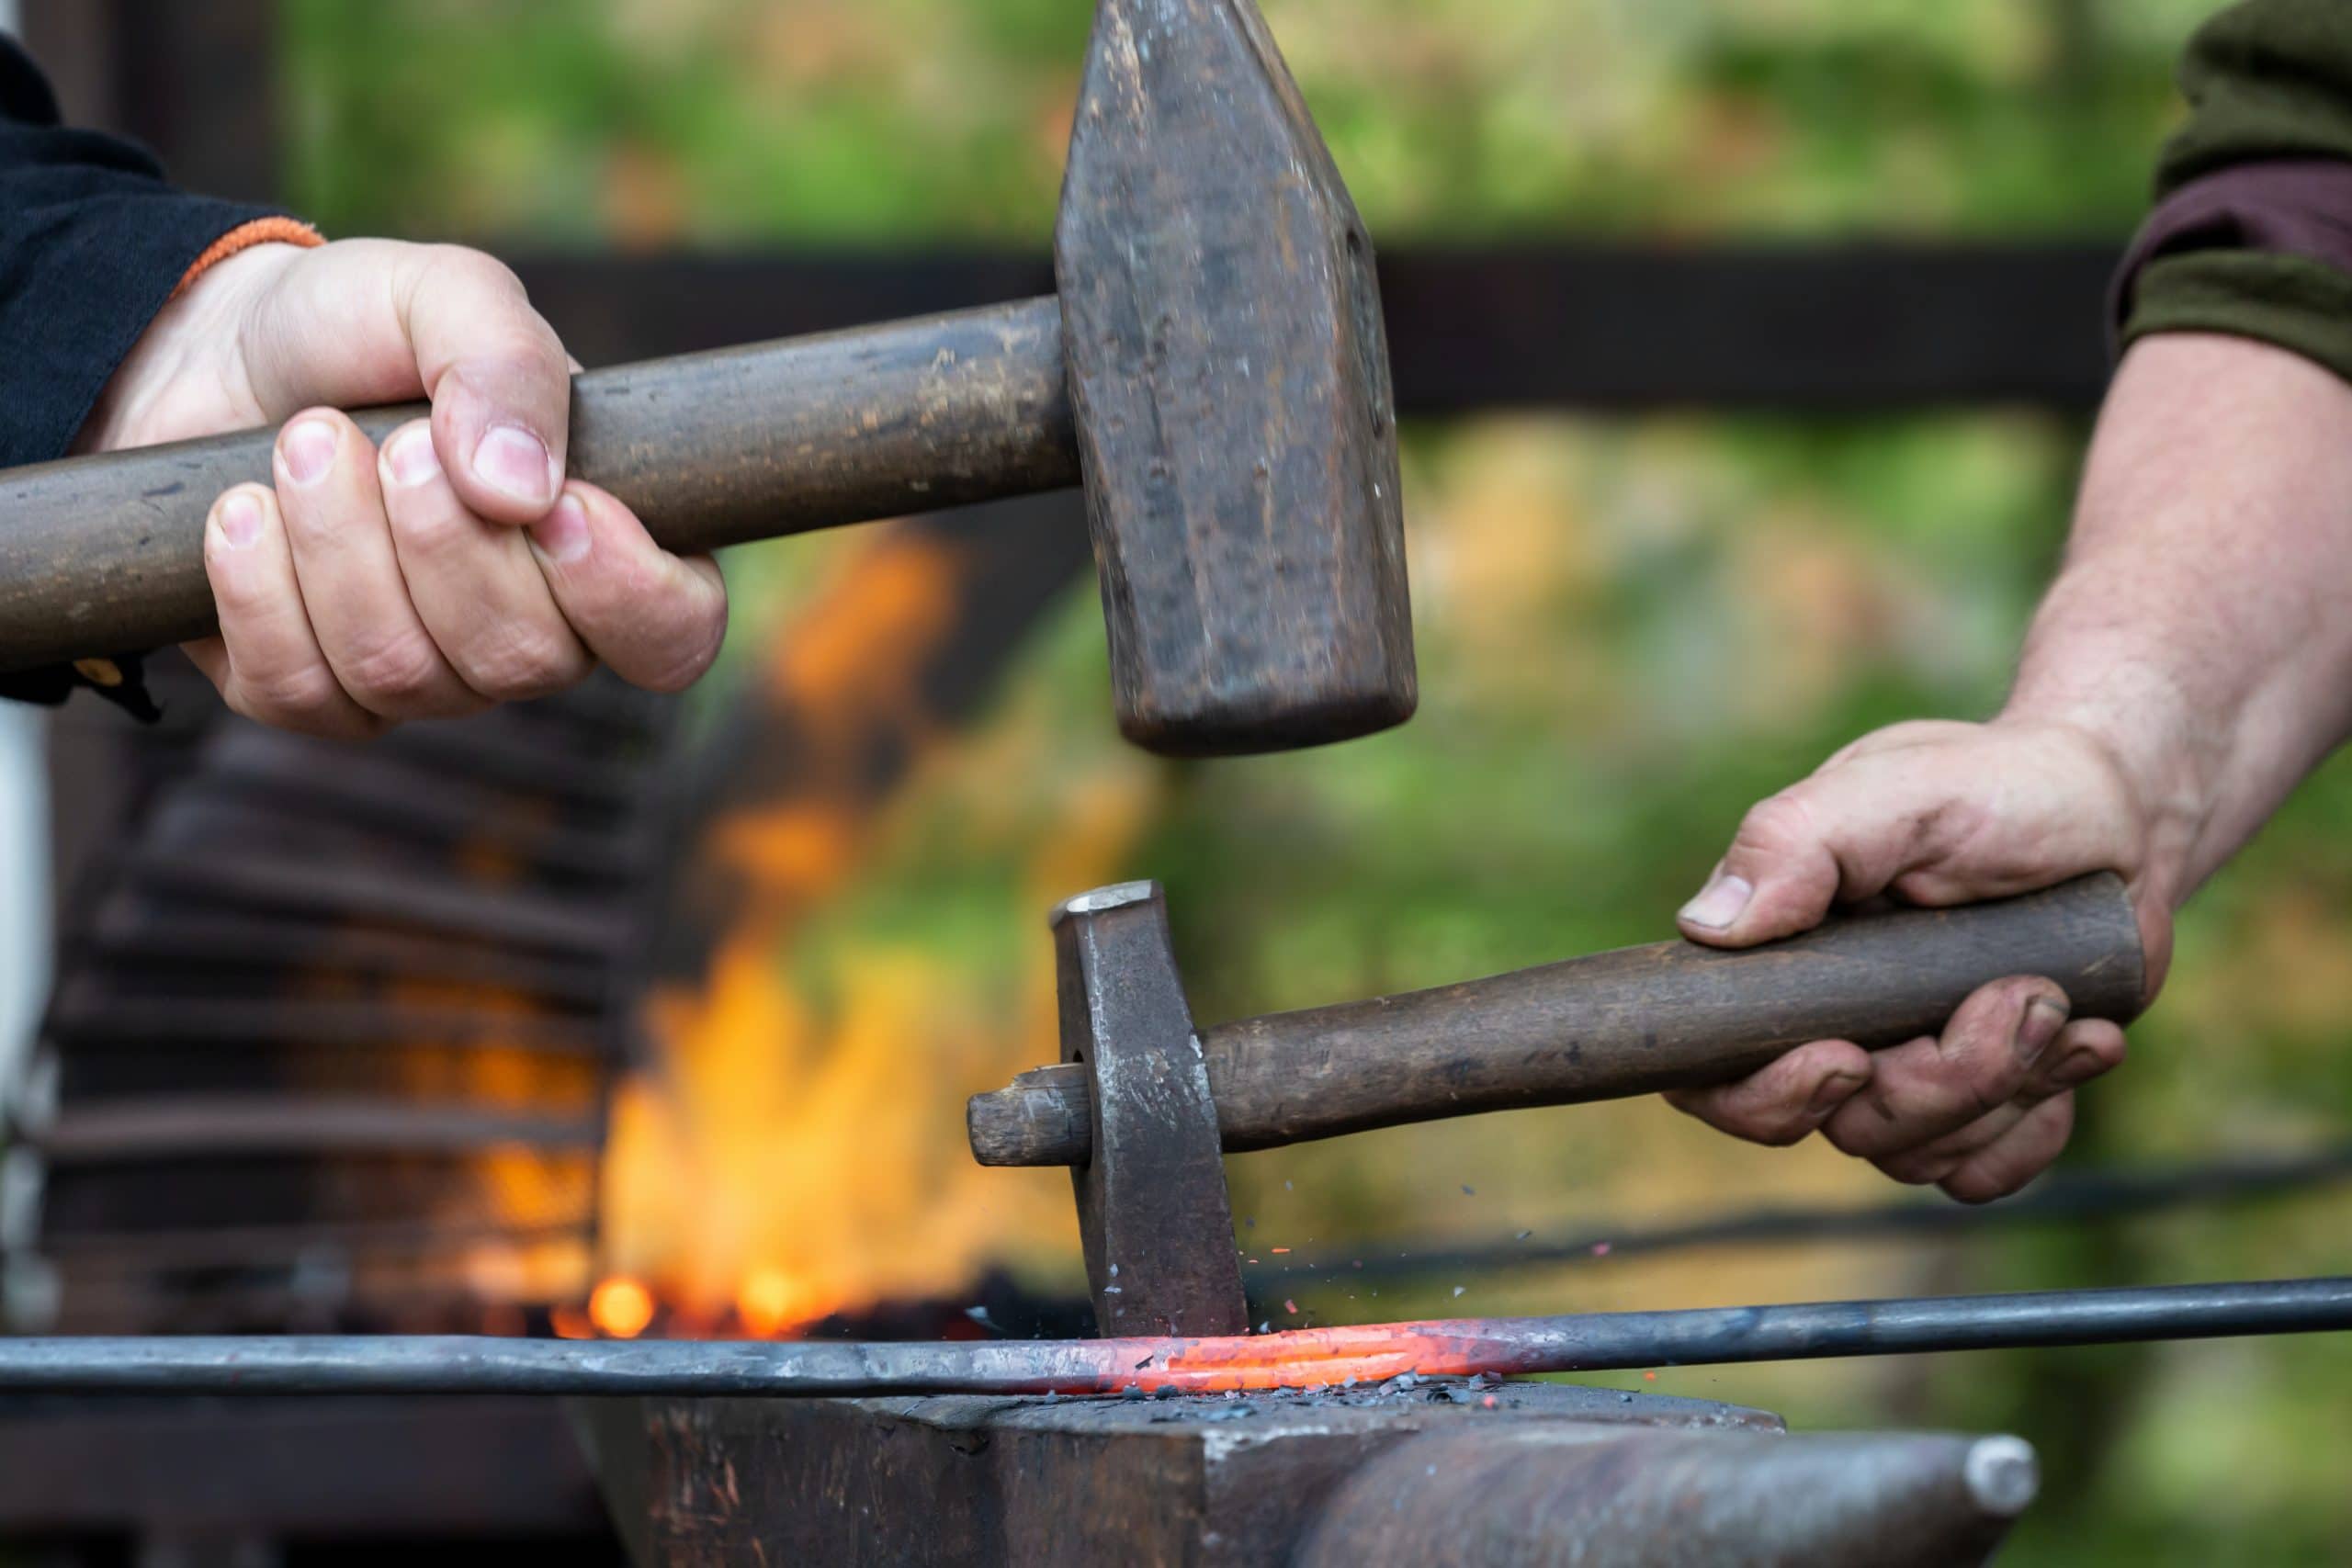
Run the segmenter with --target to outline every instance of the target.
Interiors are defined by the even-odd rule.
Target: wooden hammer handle
[[[2145,964],[2136,921],[2120,878],[2103,873],[2022,897],[1947,909],[1902,909],[1838,918],[1805,934],[1758,948],[1729,952],[1680,942],[1622,950],[1416,993],[1242,1021],[1206,1031],[1202,1043],[1226,1151],[1264,1148],[1400,1123],[1514,1108],[1581,1102],[1722,1082],[1746,1075],[1805,1041],[1840,1037],[1874,1050],[1935,1032],[1976,987],[2012,975],[2045,976],[2067,992],[2075,1016],[2129,1021],[2142,1005]],[[968,1124],[975,1156],[984,1165],[1081,1164],[1091,1156],[1091,1113],[1083,1066],[1060,1065],[1021,1075],[1009,1089],[972,1099]]]
[[[568,471],[628,502],[664,547],[685,553],[832,525],[1069,487],[1080,479],[1057,300],[1046,299],[585,373],[574,378]],[[201,558],[204,522],[217,494],[241,481],[270,482],[274,430],[264,430],[0,471],[0,674],[89,656],[139,651],[209,634],[218,624]],[[362,412],[356,416],[373,439],[427,412],[422,404]]]

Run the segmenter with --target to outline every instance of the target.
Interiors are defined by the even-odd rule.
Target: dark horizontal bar
[[[273,1226],[398,1224],[419,1214],[500,1219],[517,1228],[532,1224],[571,1225],[594,1213],[599,1158],[594,1146],[489,1145],[465,1155],[452,1150],[362,1146],[334,1150],[255,1148],[238,1153],[162,1153],[103,1163],[54,1163],[43,1169],[39,1246],[67,1237],[111,1236],[124,1240],[212,1231],[224,1214],[248,1224]]]
[[[86,937],[92,950],[113,966],[99,972],[115,985],[132,985],[124,971],[138,965],[136,984],[153,985],[160,968],[195,969],[215,982],[229,975],[260,976],[268,983],[305,967],[330,967],[354,975],[453,985],[499,987],[520,994],[526,1001],[577,1010],[600,1006],[612,987],[598,963],[508,951],[487,942],[325,923],[298,916],[276,918],[212,908],[197,898],[147,899],[119,889],[99,907]]]
[[[553,818],[544,797],[472,783],[387,752],[368,757],[365,767],[289,733],[243,726],[223,730],[200,760],[201,773],[180,786],[215,811],[262,817],[261,829],[292,822],[315,822],[372,840],[413,842],[431,853],[494,837],[501,856],[551,874],[619,881],[629,876],[648,859],[644,828],[626,820],[588,830]],[[236,841],[267,845],[269,833],[255,830]],[[566,762],[561,751],[550,749],[548,767],[559,771]]]
[[[1325,1384],[1399,1375],[1519,1374],[2352,1329],[2352,1278],[1364,1325],[1232,1338],[900,1343],[635,1341],[576,1342],[454,1337],[73,1337],[0,1340],[0,1393],[291,1394],[366,1393],[822,1396],[917,1393],[1087,1393],[1236,1387],[1238,1371],[1268,1384]]]
[[[141,888],[211,900],[268,913],[375,922],[454,939],[474,939],[563,957],[607,961],[624,950],[634,934],[626,910],[587,907],[549,895],[482,887],[430,872],[372,870],[362,879],[334,864],[255,862],[234,849],[144,849],[119,853],[120,867]]]
[[[299,1263],[305,1258],[348,1259],[377,1256],[461,1255],[481,1244],[509,1244],[519,1247],[591,1235],[594,1214],[585,1212],[556,1221],[521,1224],[463,1215],[435,1220],[332,1221],[165,1232],[110,1232],[42,1235],[33,1252],[64,1268],[108,1269],[118,1273],[175,1269],[248,1269]]]
[[[594,1056],[618,1054],[623,1044],[616,1032],[592,1019],[517,1012],[494,1008],[397,1003],[372,997],[345,1000],[314,1000],[297,996],[261,996],[235,998],[153,995],[128,998],[99,995],[96,987],[75,978],[59,988],[43,1031],[57,1044],[93,1049],[124,1045],[175,1044],[194,1049],[244,1049],[281,1045],[339,1049],[458,1046]]]
[[[51,1124],[33,1129],[29,1140],[53,1166],[274,1153],[447,1153],[471,1156],[490,1147],[595,1148],[601,1145],[601,1124],[595,1116],[549,1116],[413,1100],[380,1100],[343,1097],[305,1099],[211,1094],[119,1101],[68,1109]]]
[[[2009,402],[2079,410],[2095,404],[2106,383],[2105,288],[2121,242],[2093,239],[2015,244],[1857,243],[1699,246],[1573,242],[1475,248],[1397,245],[1383,249],[1381,276],[1399,408],[1419,416],[1544,407],[1616,411],[1682,405],[1838,412]],[[694,252],[513,257],[534,299],[585,363],[604,364],[1015,299],[1052,288],[1051,265],[1043,253],[970,252],[701,254]]]

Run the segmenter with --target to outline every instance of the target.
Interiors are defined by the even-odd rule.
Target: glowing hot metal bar
[[[1523,1374],[1883,1354],[2352,1329],[2352,1276],[2312,1280],[1327,1327],[1254,1337],[921,1343],[550,1341],[450,1337],[92,1337],[0,1339],[0,1392],[268,1394],[373,1393],[824,1396],[922,1393],[1094,1394],[1307,1387],[1417,1375]]]

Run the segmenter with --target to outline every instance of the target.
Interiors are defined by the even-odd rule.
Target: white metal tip
[[[1053,911],[1052,922],[1057,923],[1067,918],[1099,913],[1148,901],[1159,894],[1156,881],[1141,880],[1123,883],[1090,890],[1068,899]]]
[[[2032,1502],[2039,1490],[2038,1459],[2030,1444],[2017,1437],[2005,1435],[1984,1438],[1972,1447],[1964,1461],[1963,1478],[1972,1498],[1986,1512],[2004,1518],[2017,1517]]]

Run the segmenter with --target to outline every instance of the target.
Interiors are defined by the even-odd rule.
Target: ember
[[[625,1339],[638,1337],[652,1322],[656,1309],[651,1294],[643,1284],[632,1279],[618,1277],[603,1280],[593,1292],[589,1303],[589,1316],[598,1330],[611,1337]]]

